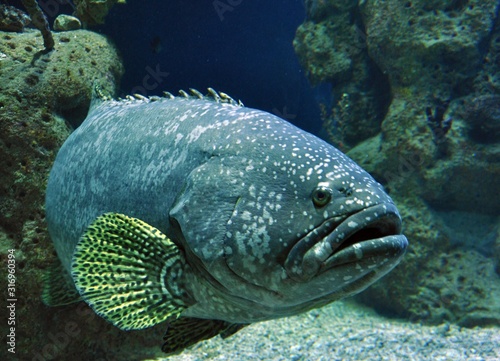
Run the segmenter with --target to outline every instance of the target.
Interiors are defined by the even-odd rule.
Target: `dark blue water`
[[[242,101],[247,106],[271,112],[313,133],[317,133],[321,127],[318,99],[327,105],[331,98],[330,89],[327,85],[312,89],[294,53],[292,42],[297,28],[305,18],[303,0],[147,0],[127,0],[127,4],[116,4],[106,18],[106,24],[89,29],[106,35],[114,41],[122,56],[126,71],[122,79],[120,96],[135,93],[146,95],[161,95],[162,91],[169,91],[176,94],[179,89],[195,88],[205,93],[207,87],[212,87]],[[72,14],[74,6],[71,0],[41,0],[40,4],[52,24],[58,14]],[[22,8],[21,0],[8,0],[8,4]]]
[[[106,19],[106,24],[98,29],[112,38],[122,55],[126,71],[121,85],[122,95],[133,93],[152,95],[167,90],[175,94],[180,89],[196,88],[203,92],[210,86],[243,101],[245,105],[275,113],[307,130],[314,132],[320,128],[319,111],[314,95],[294,52],[292,42],[297,27],[304,20],[305,11],[301,0],[260,1],[240,0],[209,1],[205,0],[154,0],[145,2],[136,0],[123,5],[115,5]]]

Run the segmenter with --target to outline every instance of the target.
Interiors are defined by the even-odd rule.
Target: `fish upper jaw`
[[[298,282],[305,282],[318,275],[336,268],[356,263],[365,263],[370,270],[379,267],[388,268],[387,272],[399,263],[406,250],[408,242],[405,236],[401,234],[401,218],[394,204],[390,203],[381,203],[364,209],[347,217],[335,217],[327,220],[300,239],[290,251],[284,264],[285,269],[289,277]]]

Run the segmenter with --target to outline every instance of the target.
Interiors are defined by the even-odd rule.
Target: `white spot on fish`
[[[248,221],[252,220],[251,219],[252,214],[249,212],[248,211],[244,211],[241,216],[242,219]]]
[[[184,137],[183,134],[179,133],[176,135],[175,142],[175,146],[177,146],[178,142]]]
[[[188,137],[188,142],[190,143],[195,141],[198,140],[201,135],[212,127],[209,126],[207,127],[200,126],[198,125],[192,130]]]
[[[354,244],[353,246],[355,253],[357,259],[362,259],[363,257],[363,252],[361,247],[362,246],[358,244]]]

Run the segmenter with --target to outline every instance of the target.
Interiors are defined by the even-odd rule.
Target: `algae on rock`
[[[83,23],[90,26],[102,24],[105,22],[105,18],[108,13],[111,9],[116,3],[125,3],[125,0],[74,0],[75,8],[74,15]]]
[[[380,131],[380,124],[387,111],[390,99],[390,92],[388,79],[368,55],[365,32],[360,21],[355,20],[356,2],[348,0],[340,1],[331,0],[321,1],[310,1],[306,1],[307,19],[297,30],[293,44],[299,60],[313,84],[327,82],[331,84],[334,101],[337,105],[328,116],[332,118],[332,124],[336,124],[336,128],[329,132],[333,137],[332,141],[338,145],[350,146],[375,135]],[[344,111],[347,104],[350,111]],[[346,97],[350,100],[345,102]]]

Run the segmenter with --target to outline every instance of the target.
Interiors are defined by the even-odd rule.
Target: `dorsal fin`
[[[135,99],[147,102],[151,101],[150,100],[150,98],[149,98],[137,93],[135,93],[134,95],[133,93],[133,98],[135,98]]]
[[[213,88],[209,87],[208,90],[209,94],[207,95],[210,96],[217,102],[220,102],[220,98],[221,99],[219,95]]]
[[[193,88],[189,88],[189,89],[193,96],[194,96],[200,99],[203,99],[203,94],[197,90]]]
[[[164,97],[170,99],[174,99],[175,97],[172,93],[165,91],[163,93]]]
[[[97,107],[103,103],[112,99],[112,98],[104,93],[103,89],[99,83],[97,82],[99,81],[94,81],[92,86],[92,90],[91,101],[89,111]]]
[[[220,103],[243,107],[243,103],[239,100],[237,101],[224,92],[218,92],[209,86],[207,95],[205,95],[193,88],[189,88],[189,92],[183,90],[179,90],[179,96],[175,97],[172,93],[165,91],[163,93],[163,97],[154,95],[149,97],[136,93],[132,95],[126,95],[125,98],[118,98],[114,101],[118,103],[136,102],[138,101],[145,102],[150,102],[159,101],[163,99],[173,99],[177,98],[192,99],[200,99],[211,100]],[[90,110],[94,109],[103,103],[109,101],[113,101],[114,99],[104,93],[102,87],[96,82],[94,82]]]

